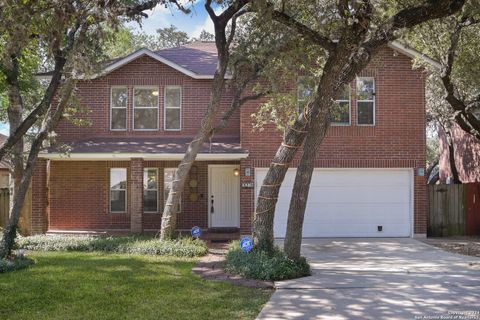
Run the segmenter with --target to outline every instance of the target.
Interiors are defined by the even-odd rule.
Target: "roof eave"
[[[184,153],[154,153],[150,154],[142,153],[118,153],[105,152],[101,153],[72,153],[68,154],[62,153],[42,153],[38,156],[45,159],[61,161],[110,161],[115,160],[122,161],[129,160],[133,158],[142,158],[145,160],[179,161],[184,157]],[[249,153],[245,152],[243,153],[199,153],[196,158],[197,161],[205,161],[214,160],[218,161],[237,160],[246,159],[249,155]]]

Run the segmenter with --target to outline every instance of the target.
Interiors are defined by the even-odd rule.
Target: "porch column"
[[[28,221],[22,221],[23,224],[31,224],[31,229],[26,231],[32,234],[37,234],[46,233],[48,226],[48,215],[47,211],[48,203],[48,175],[49,167],[48,160],[44,159],[37,159],[32,178],[31,185],[31,223]],[[23,208],[28,210],[29,204],[25,203]],[[29,201],[28,197],[25,201]],[[26,212],[22,212],[23,215]]]
[[[143,163],[143,158],[132,158],[130,162],[130,172],[131,176],[130,179],[130,218],[131,220],[130,225],[130,229],[132,233],[142,233],[143,229]]]

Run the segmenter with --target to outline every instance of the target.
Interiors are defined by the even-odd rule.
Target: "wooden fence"
[[[436,237],[464,235],[473,236],[480,236],[480,183],[471,183],[467,184],[435,185],[428,185],[429,214],[427,235]]]
[[[0,227],[4,227],[7,223],[8,221],[10,208],[10,204],[9,189],[7,188],[1,188],[0,191]]]

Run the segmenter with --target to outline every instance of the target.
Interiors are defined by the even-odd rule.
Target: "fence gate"
[[[469,184],[429,185],[428,188],[429,207],[428,228],[428,236],[440,237],[443,236],[456,236],[460,235],[476,236],[480,235],[480,183],[467,183]]]
[[[4,227],[8,223],[10,208],[9,193],[9,189],[7,188],[1,188],[0,191],[0,227]]]

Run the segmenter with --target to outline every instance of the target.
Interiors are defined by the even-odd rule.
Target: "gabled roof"
[[[117,58],[106,62],[101,72],[88,78],[94,79],[105,75],[143,56],[148,56],[160,62],[165,64],[182,73],[195,79],[213,79],[217,64],[217,53],[215,43],[209,42],[196,41],[182,46],[154,51],[144,48],[138,50],[124,57]],[[435,68],[440,68],[440,63],[430,58],[424,54],[398,41],[392,41],[387,45],[391,48],[411,58],[421,59],[433,66]],[[52,73],[43,73],[36,75],[40,78],[48,78]],[[232,78],[227,73],[226,78]]]

